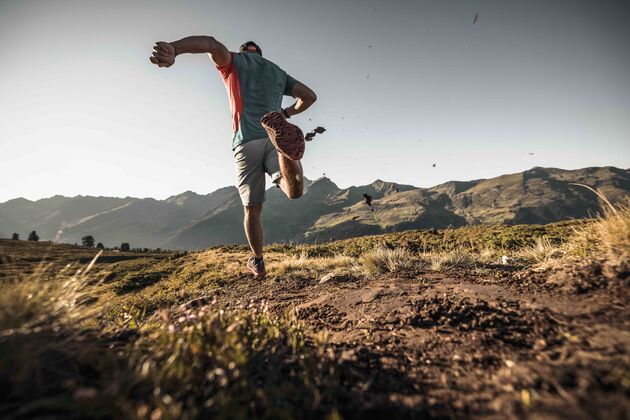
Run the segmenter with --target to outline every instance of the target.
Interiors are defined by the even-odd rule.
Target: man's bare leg
[[[251,206],[244,206],[244,228],[250,248],[256,257],[262,257],[263,239],[263,232],[260,218],[262,210],[262,204],[258,204]]]
[[[282,176],[280,182],[280,187],[285,194],[290,199],[296,199],[302,196],[303,192],[303,171],[301,163],[298,161],[294,161],[279,153],[278,152],[279,165]]]

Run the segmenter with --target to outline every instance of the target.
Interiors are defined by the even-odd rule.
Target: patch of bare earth
[[[272,313],[296,315],[311,331],[327,333],[343,390],[337,397],[342,416],[352,418],[369,416],[422,417],[465,417],[626,418],[630,412],[630,306],[627,282],[617,282],[615,287],[590,287],[586,290],[553,286],[554,278],[548,287],[532,287],[532,282],[508,276],[496,278],[471,274],[457,277],[441,274],[415,271],[364,278],[345,278],[320,284],[312,279],[289,275],[258,280],[245,275],[206,296],[230,307],[266,301]],[[564,283],[584,283],[584,278],[567,278]],[[600,284],[594,280],[586,283]]]

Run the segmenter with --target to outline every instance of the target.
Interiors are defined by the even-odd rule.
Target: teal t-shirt
[[[292,96],[292,90],[297,81],[289,75],[277,65],[254,52],[235,53],[231,51],[231,61],[227,66],[217,67],[223,78],[230,101],[230,105],[233,119],[233,131],[232,148],[251,140],[267,137],[267,133],[260,123],[261,117],[270,111],[280,111],[283,95]]]

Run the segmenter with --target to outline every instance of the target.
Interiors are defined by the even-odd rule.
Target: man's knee
[[[285,194],[289,199],[295,199],[300,198],[303,194],[303,183],[301,179],[297,179],[289,180],[281,179],[281,188]]]
[[[287,195],[289,199],[296,199],[300,198],[303,194],[303,188],[300,184],[299,188],[298,186],[294,186],[294,187],[289,189]]]
[[[257,204],[253,205],[248,205],[244,206],[244,212],[246,216],[255,216],[260,215],[260,214],[262,210],[262,204]]]

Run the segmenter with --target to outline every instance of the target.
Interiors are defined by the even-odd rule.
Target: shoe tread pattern
[[[261,123],[267,132],[271,141],[279,152],[292,160],[300,160],[303,156],[305,148],[304,136],[302,130],[295,125],[288,122],[280,112],[274,112],[266,113],[261,119]]]

